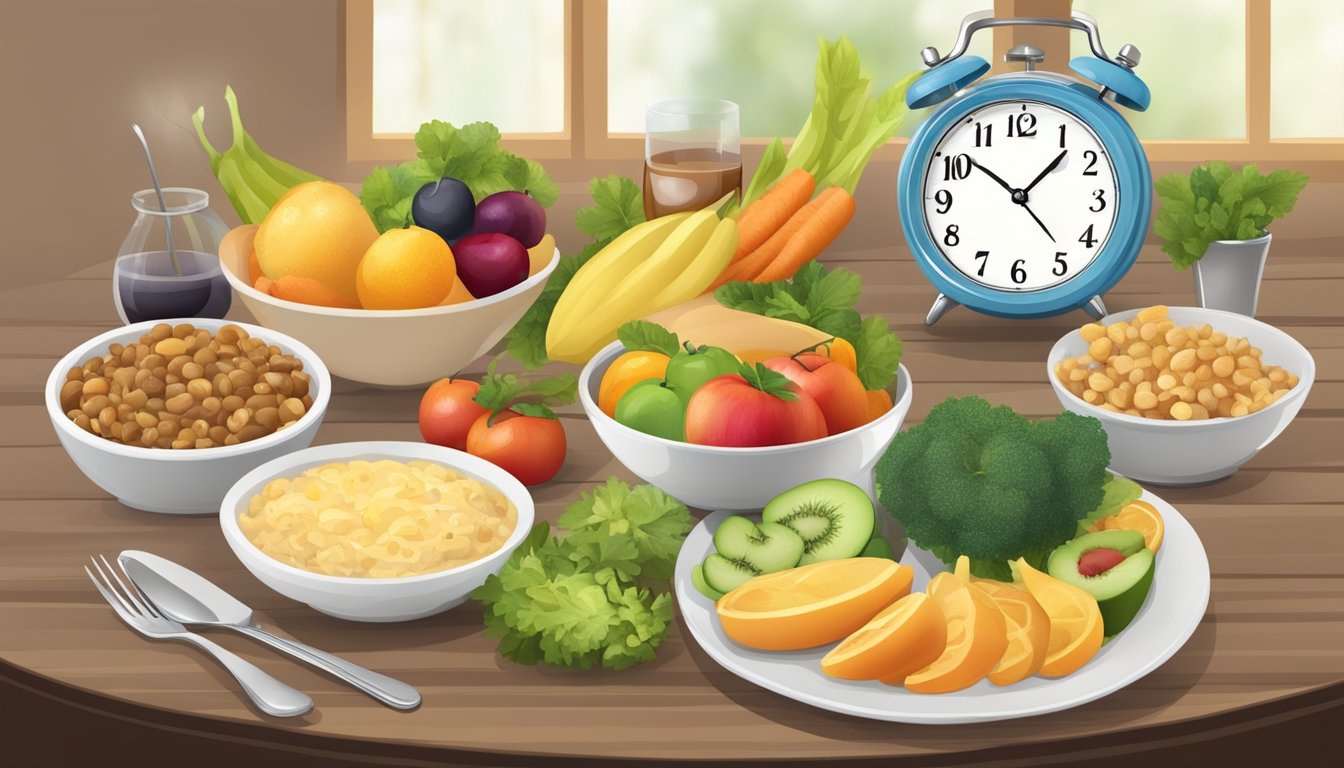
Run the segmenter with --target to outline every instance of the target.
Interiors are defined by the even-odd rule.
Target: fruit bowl
[[[519,284],[498,294],[458,304],[406,310],[367,310],[317,306],[278,299],[254,288],[246,281],[248,257],[256,227],[239,227],[229,233],[219,249],[223,272],[237,296],[261,325],[291,335],[313,348],[334,375],[357,382],[382,387],[413,387],[454,374],[490,350],[525,313],[541,292],[560,259],[558,248],[548,264]]]
[[[787,445],[741,448],[698,445],[659,438],[622,425],[602,411],[597,404],[599,385],[609,365],[626,350],[616,341],[595,355],[580,372],[579,399],[599,438],[627,469],[688,505],[704,509],[732,511],[759,511],[774,497],[802,483],[816,479],[835,478],[850,481],[873,495],[873,467],[896,435],[910,407],[913,388],[907,369],[902,365],[890,390],[894,405],[887,413],[860,427],[821,439]]]
[[[1088,354],[1088,342],[1074,329],[1055,344],[1047,359],[1046,374],[1063,408],[1078,414],[1098,418],[1107,433],[1112,459],[1110,469],[1135,480],[1156,485],[1190,485],[1215,481],[1229,476],[1282,433],[1301,408],[1315,379],[1315,362],[1307,349],[1286,333],[1270,325],[1237,313],[1190,307],[1170,307],[1167,316],[1179,326],[1209,324],[1231,336],[1243,337],[1263,350],[1263,359],[1300,377],[1297,386],[1265,408],[1245,416],[1183,421],[1150,419],[1106,410],[1090,404],[1066,389],[1055,374],[1055,366],[1063,360]],[[1108,315],[1098,323],[1107,324],[1135,318],[1138,309]]]

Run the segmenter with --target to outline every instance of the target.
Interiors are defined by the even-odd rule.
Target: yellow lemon
[[[366,309],[412,309],[438,305],[448,296],[456,280],[456,268],[452,252],[444,240],[432,231],[414,226],[388,230],[373,243],[358,264],[355,283],[361,305]]]

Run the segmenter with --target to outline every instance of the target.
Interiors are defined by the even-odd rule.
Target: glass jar
[[[227,230],[223,220],[208,207],[209,197],[205,191],[189,188],[163,188],[164,210],[154,189],[141,190],[132,195],[132,206],[138,214],[120,249],[114,268],[113,291],[117,312],[124,323],[181,318],[223,318],[231,305],[231,289],[222,271],[219,259],[219,245]]]

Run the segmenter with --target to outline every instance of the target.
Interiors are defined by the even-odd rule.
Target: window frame
[[[564,131],[547,133],[507,133],[500,143],[512,152],[540,159],[615,160],[642,157],[644,140],[641,133],[612,133],[607,130],[608,113],[608,0],[564,0]],[[1149,163],[1166,162],[1188,163],[1217,158],[1233,162],[1312,163],[1318,166],[1344,166],[1344,138],[1274,139],[1270,133],[1271,81],[1271,0],[1245,0],[1246,24],[1246,136],[1241,139],[1213,140],[1143,140]],[[347,160],[390,162],[414,155],[412,134],[374,134],[372,128],[372,88],[373,0],[344,0],[343,29],[344,47],[343,76],[346,98]],[[1066,71],[1070,34],[1067,30],[1024,27],[1001,27],[993,30],[994,72],[1005,70],[1002,53],[1028,38],[1046,51],[1045,69]],[[992,0],[996,16],[1069,16],[1073,0]],[[898,160],[908,139],[897,137],[873,155],[876,161]],[[742,137],[745,156],[758,156],[771,137]]]

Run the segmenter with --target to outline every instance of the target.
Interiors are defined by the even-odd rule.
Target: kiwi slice
[[[709,586],[704,577],[704,568],[703,564],[698,564],[693,567],[691,574],[691,581],[696,590],[706,597],[716,602],[725,595],[721,592]]]
[[[780,571],[796,566],[803,554],[804,544],[796,532],[784,526],[770,523],[757,524],[743,516],[733,516],[724,520],[715,532],[714,541],[717,552],[708,556],[703,564],[702,574],[707,587],[725,594],[755,576]]]
[[[804,565],[819,561],[843,559],[857,556],[865,549],[873,535],[875,520],[874,507],[866,492],[854,484],[839,479],[820,479],[800,485],[775,497],[763,510],[763,520],[767,523],[775,523],[793,530],[803,540],[804,550],[799,564]]]

